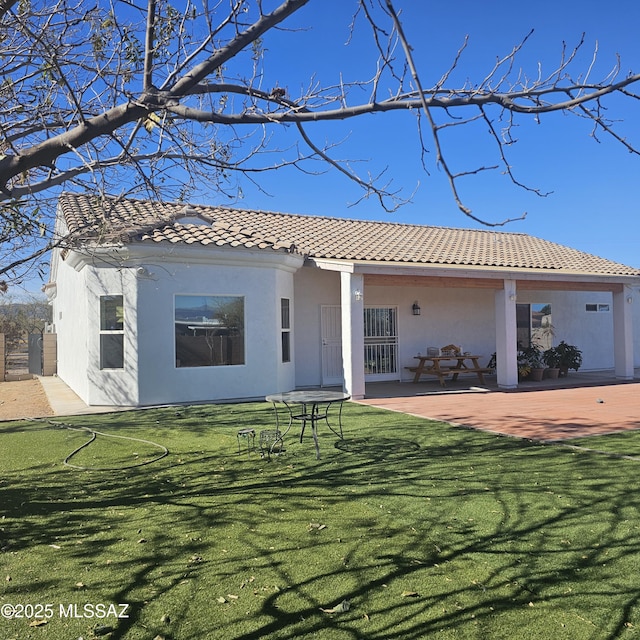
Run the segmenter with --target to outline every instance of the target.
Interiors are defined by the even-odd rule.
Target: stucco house
[[[411,379],[410,365],[414,356],[430,347],[454,343],[483,356],[484,363],[497,352],[497,384],[508,389],[518,386],[516,342],[531,336],[540,317],[552,318],[554,344],[563,339],[583,349],[583,370],[614,369],[618,378],[633,379],[635,364],[640,362],[640,344],[633,334],[633,320],[640,309],[640,270],[524,234],[331,218],[126,199],[101,199],[88,194],[63,194],[58,203],[58,234],[71,233],[72,239],[53,252],[50,281],[45,290],[53,307],[53,331],[57,336],[59,376],[89,405],[134,405],[258,398],[274,392],[324,385],[341,385],[354,397],[364,397],[369,381]]]

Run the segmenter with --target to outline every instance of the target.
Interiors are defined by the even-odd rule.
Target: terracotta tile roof
[[[99,201],[92,195],[62,194],[59,205],[69,229],[82,242],[120,243],[137,242],[178,243],[280,250],[298,253],[308,257],[361,261],[505,268],[558,270],[597,275],[640,276],[640,270],[525,234],[482,230],[474,230],[288,214],[213,206],[160,203],[132,199]]]

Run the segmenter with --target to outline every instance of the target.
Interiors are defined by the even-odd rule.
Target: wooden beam
[[[364,274],[364,286],[423,287],[450,288],[489,289],[498,290],[503,288],[503,280],[499,278],[447,277],[443,276],[415,275]],[[546,280],[516,280],[516,286],[518,290],[561,291],[587,291],[620,292],[623,288],[623,284],[607,282]]]

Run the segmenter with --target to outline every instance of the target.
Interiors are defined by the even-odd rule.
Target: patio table
[[[273,403],[276,420],[276,432],[280,431],[278,409],[279,403],[285,406],[288,413],[288,424],[282,435],[282,439],[288,433],[294,421],[302,421],[302,429],[300,435],[300,443],[302,441],[307,422],[310,423],[316,451],[316,458],[320,460],[320,452],[317,431],[317,425],[319,421],[324,420],[331,431],[343,440],[341,416],[344,401],[350,399],[350,395],[342,392],[310,389],[266,395],[266,401]],[[338,432],[329,421],[329,408],[334,404],[339,404],[338,418]]]
[[[471,373],[476,374],[481,384],[485,384],[483,373],[490,373],[491,369],[485,367],[481,367],[479,363],[480,355],[462,354],[458,355],[440,356],[426,356],[420,355],[413,358],[419,361],[417,366],[407,368],[414,373],[413,383],[417,383],[422,375],[432,375],[438,377],[441,386],[445,387],[445,379],[452,374],[452,380],[455,382],[460,374]],[[442,363],[447,361],[451,362],[455,360],[455,364],[445,364],[443,367]]]

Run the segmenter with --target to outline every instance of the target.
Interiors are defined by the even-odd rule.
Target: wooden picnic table
[[[457,380],[460,374],[476,374],[481,384],[485,384],[483,373],[490,373],[491,369],[480,366],[479,359],[481,355],[461,354],[459,355],[437,356],[427,356],[419,355],[414,357],[419,363],[415,366],[407,368],[414,373],[413,383],[419,382],[422,375],[430,375],[438,377],[441,386],[444,387],[446,378],[451,374],[453,382]],[[453,364],[441,364],[449,362]]]

